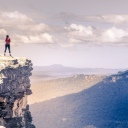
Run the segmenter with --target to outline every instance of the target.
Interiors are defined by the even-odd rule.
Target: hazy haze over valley
[[[45,66],[33,66],[32,76],[30,77],[32,85],[34,83],[36,83],[46,80],[54,79],[59,78],[63,78],[76,75],[77,74],[83,74],[90,75],[95,74],[104,75],[108,75],[117,73],[119,71],[124,71],[127,69],[113,69],[97,68],[78,68],[70,67],[66,67],[60,64],[53,64],[55,65]]]
[[[28,103],[31,104],[35,103],[36,102],[40,102],[52,99],[53,98],[79,92],[92,86],[99,82],[108,75],[117,73],[119,71],[123,71],[126,69],[108,69],[98,68],[100,69],[86,68],[82,69],[79,68],[65,67],[59,64],[54,64],[56,65],[37,67],[33,67],[32,75],[31,78],[30,76],[32,85],[31,88],[33,91],[33,95],[29,96],[28,99]],[[96,75],[93,75],[94,74]]]

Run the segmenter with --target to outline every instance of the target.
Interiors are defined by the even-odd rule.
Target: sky
[[[82,68],[127,68],[128,66],[128,7],[127,8],[128,2],[127,0],[62,0],[21,0],[0,0],[0,54],[4,54],[5,43],[5,39],[6,35],[9,35],[11,39],[11,50],[12,56],[17,57],[26,57],[32,60],[34,66],[48,66],[54,64],[61,64],[64,66]],[[9,55],[8,50],[6,55]]]

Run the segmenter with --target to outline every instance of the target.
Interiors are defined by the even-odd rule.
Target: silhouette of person
[[[9,35],[6,35],[5,43],[6,41],[5,47],[4,56],[7,56],[5,54],[8,47],[8,49],[11,57],[10,45],[11,39],[10,41]]]

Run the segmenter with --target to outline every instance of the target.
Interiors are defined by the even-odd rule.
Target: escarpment
[[[103,81],[105,84],[111,84],[112,83],[117,84],[121,82],[124,84],[127,84],[128,80],[128,70],[127,70],[123,72],[120,71],[116,74],[111,75],[105,78]]]
[[[30,81],[29,76],[31,76],[32,66],[32,62],[26,58],[18,58],[6,57],[1,55],[0,58],[0,126],[3,126],[7,128],[35,128],[35,127],[32,123],[32,119],[31,114],[29,110],[29,105],[27,105],[27,96],[32,94],[31,90],[30,89]]]

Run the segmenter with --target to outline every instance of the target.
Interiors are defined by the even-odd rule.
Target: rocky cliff
[[[31,114],[29,110],[29,105],[27,105],[27,96],[32,94],[31,90],[30,89],[30,81],[29,76],[31,76],[32,66],[32,62],[26,58],[14,58],[6,56],[7,57],[0,55],[0,126],[3,126],[7,128],[35,128],[35,127],[32,123],[32,119]]]

